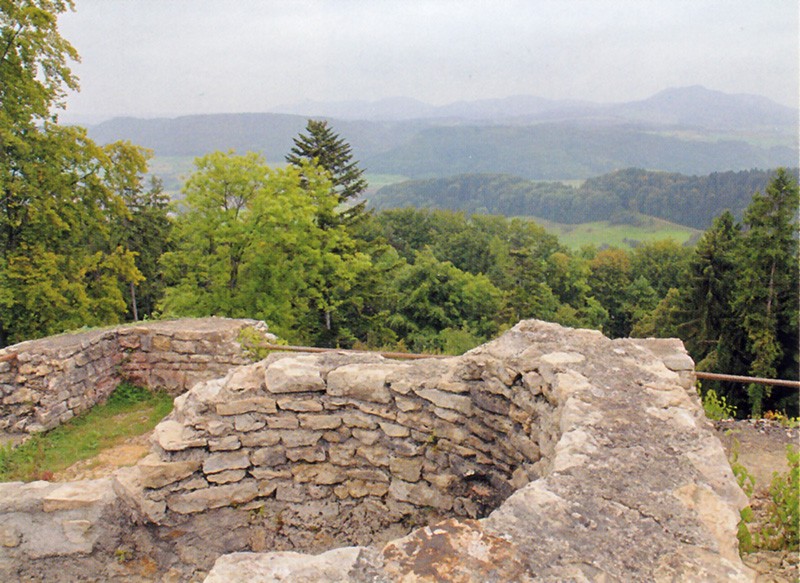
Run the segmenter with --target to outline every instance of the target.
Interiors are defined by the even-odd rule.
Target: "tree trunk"
[[[130,288],[131,300],[132,312],[134,321],[138,321],[138,315],[137,300],[135,290],[135,286],[133,282],[130,282]]]

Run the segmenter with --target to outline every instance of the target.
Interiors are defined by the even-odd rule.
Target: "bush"
[[[719,420],[733,418],[736,413],[736,407],[728,403],[725,396],[719,397],[714,389],[710,389],[703,395],[702,402],[706,417],[712,420]]]

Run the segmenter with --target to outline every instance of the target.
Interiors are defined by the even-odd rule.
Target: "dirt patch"
[[[734,448],[738,448],[738,463],[743,465],[755,480],[755,490],[750,499],[750,505],[753,510],[756,524],[765,522],[770,502],[769,489],[774,473],[785,473],[788,469],[786,454],[787,445],[800,446],[798,442],[798,428],[788,428],[775,421],[757,420],[727,420],[713,423],[730,460]],[[758,573],[756,583],[795,583],[800,580],[800,571],[797,552],[781,551],[761,551],[743,555],[743,561]]]
[[[152,431],[145,434],[129,438],[118,445],[103,451],[93,458],[79,461],[62,471],[55,473],[51,481],[61,482],[94,479],[110,476],[117,468],[135,465],[137,461],[146,456],[150,450],[150,440]]]

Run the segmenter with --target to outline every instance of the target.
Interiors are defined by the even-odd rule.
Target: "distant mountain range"
[[[268,113],[199,115],[157,119],[117,118],[89,128],[89,136],[102,144],[123,139],[153,149],[157,157],[194,157],[217,150],[259,151],[272,163],[280,163],[292,145],[292,139],[304,129],[307,117],[328,118],[336,132],[351,144],[355,155],[368,173],[401,175],[416,178],[434,178],[472,172],[505,173],[532,179],[558,179],[587,178],[622,168],[635,167],[691,174],[797,165],[798,112],[759,96],[726,94],[696,86],[665,90],[646,100],[611,105],[549,100],[531,96],[523,96],[432,106],[412,99],[396,98],[374,102],[302,103]]]

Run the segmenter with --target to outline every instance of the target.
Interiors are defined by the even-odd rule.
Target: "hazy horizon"
[[[699,85],[727,93],[760,95],[792,108],[798,104],[798,6],[792,1],[778,0],[767,5],[746,1],[701,0],[651,3],[631,0],[564,1],[542,0],[532,1],[498,0],[490,5],[478,1],[412,0],[404,2],[355,0],[290,0],[282,2],[191,0],[76,0],[76,12],[63,15],[59,21],[61,34],[77,48],[83,62],[72,65],[81,82],[81,93],[69,95],[62,119],[100,119],[118,116],[157,117],[209,113],[266,112],[307,100],[320,102],[367,101],[404,97],[435,105],[521,95],[609,103],[643,100],[667,88]]]

